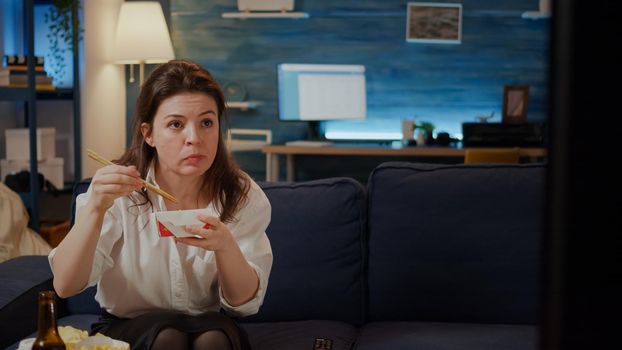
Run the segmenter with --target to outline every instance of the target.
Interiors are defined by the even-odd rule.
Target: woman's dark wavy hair
[[[144,179],[150,165],[157,155],[156,149],[146,143],[141,131],[141,124],[146,123],[152,128],[155,114],[161,103],[169,97],[186,92],[195,92],[207,94],[216,100],[220,132],[216,154],[213,164],[204,175],[202,190],[213,200],[223,222],[230,222],[245,202],[250,188],[250,181],[248,177],[238,166],[231,157],[224,144],[223,137],[222,121],[225,109],[225,100],[221,88],[209,72],[197,64],[184,60],[172,60],[159,66],[152,72],[144,83],[136,104],[136,110],[133,122],[133,134],[131,146],[115,163],[128,166],[135,165]],[[151,204],[144,189],[140,193],[146,200],[138,205]]]

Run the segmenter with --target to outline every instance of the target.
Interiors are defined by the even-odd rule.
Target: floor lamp
[[[160,3],[156,1],[130,1],[122,4],[118,20],[115,39],[114,56],[114,62],[118,64],[130,64],[130,82],[134,82],[134,75],[133,64],[139,64],[139,86],[143,86],[144,76],[144,64],[161,63],[174,59],[174,53],[168,29]]]

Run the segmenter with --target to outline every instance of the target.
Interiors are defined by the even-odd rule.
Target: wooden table
[[[298,146],[276,145],[266,145],[261,148],[262,152],[266,153],[271,169],[267,169],[268,176],[267,181],[278,181],[279,175],[279,155],[286,155],[286,180],[290,182],[294,181],[295,162],[294,157],[298,155],[339,156],[385,156],[440,157],[464,157],[467,148],[443,147],[428,147],[424,146],[410,147],[384,147],[380,146],[376,147],[343,146],[339,145],[329,146]],[[546,148],[520,148],[520,157],[525,157],[533,159],[545,158],[547,154]],[[501,148],[477,148],[496,150]]]

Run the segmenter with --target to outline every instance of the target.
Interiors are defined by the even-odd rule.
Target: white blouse
[[[213,252],[181,243],[176,243],[171,237],[160,237],[149,223],[151,212],[167,210],[163,198],[151,191],[147,192],[152,205],[137,206],[128,196],[118,198],[105,215],[87,287],[97,284],[97,292],[95,298],[103,308],[113,315],[132,318],[145,313],[160,310],[175,310],[194,315],[209,311],[218,311],[221,307],[233,316],[244,316],[257,313],[264,299],[273,258],[270,243],[265,232],[271,217],[271,206],[266,196],[257,184],[251,180],[251,186],[246,204],[239,210],[232,222],[226,224],[236,240],[247,261],[255,270],[259,278],[259,287],[255,297],[243,305],[231,306],[223,296],[218,284],[217,267]],[[76,214],[86,204],[91,192],[90,186],[87,192],[79,195],[76,200]],[[206,209],[207,215],[218,216],[211,202]],[[146,179],[157,186],[151,169]],[[140,204],[145,198],[135,193],[133,197]],[[49,255],[50,264],[55,252],[55,248]]]

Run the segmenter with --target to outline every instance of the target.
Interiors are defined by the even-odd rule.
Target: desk
[[[294,181],[294,155],[339,156],[401,156],[424,157],[464,157],[467,148],[439,147],[430,147],[422,146],[397,148],[380,146],[376,147],[337,146],[297,146],[275,145],[267,145],[262,147],[262,152],[266,153],[269,163],[272,168],[269,172],[268,181],[278,181],[279,173],[279,155],[286,155],[286,180],[290,182]],[[547,153],[546,148],[520,148],[520,157],[526,157],[534,159],[546,157]]]

